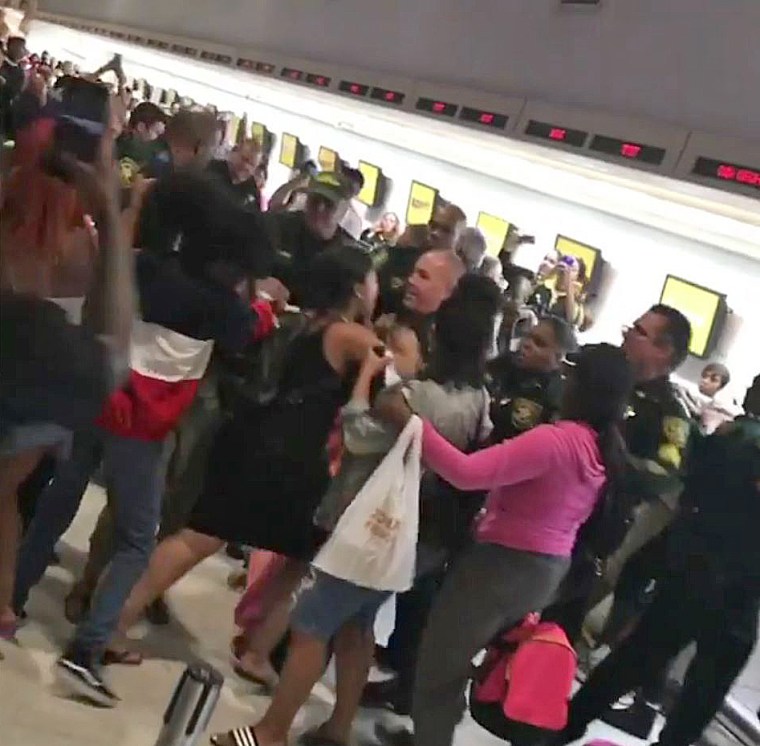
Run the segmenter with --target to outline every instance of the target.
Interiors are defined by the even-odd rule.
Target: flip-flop
[[[123,650],[119,651],[108,649],[103,653],[102,662],[104,666],[118,665],[129,666],[138,666],[142,664],[144,659],[141,653],[134,651]]]
[[[223,733],[212,735],[210,739],[211,746],[259,746],[258,742],[254,729],[249,726],[245,726]]]

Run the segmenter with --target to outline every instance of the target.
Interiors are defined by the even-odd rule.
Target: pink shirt
[[[455,487],[462,490],[490,490],[483,515],[476,530],[476,539],[482,543],[492,543],[515,549],[559,556],[570,556],[580,527],[590,516],[606,480],[605,471],[594,430],[583,422],[563,421],[550,425],[541,425],[515,438],[471,454],[464,454],[449,443],[426,420],[423,432],[423,460],[426,465]]]

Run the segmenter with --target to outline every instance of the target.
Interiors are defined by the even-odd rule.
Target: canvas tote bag
[[[369,478],[340,518],[331,536],[312,562],[315,567],[328,574],[363,587],[386,591],[404,592],[411,587],[414,576],[419,517],[419,499],[422,422],[417,416],[413,416],[381,463]]]

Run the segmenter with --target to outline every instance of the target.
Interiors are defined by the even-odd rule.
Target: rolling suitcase
[[[176,687],[163,718],[163,726],[155,746],[196,746],[208,725],[219,698],[224,679],[220,673],[208,664],[201,663],[189,665],[185,670]]]

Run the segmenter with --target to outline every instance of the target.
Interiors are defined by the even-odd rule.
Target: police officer
[[[686,359],[691,335],[690,323],[679,311],[662,304],[654,306],[625,331],[623,348],[632,367],[637,382],[627,414],[623,433],[629,453],[629,467],[622,490],[630,503],[638,505],[630,527],[620,547],[606,560],[602,579],[590,602],[591,608],[614,588],[615,592],[613,607],[599,643],[614,646],[633,627],[647,600],[646,592],[664,569],[664,533],[677,514],[691,426],[688,414],[678,398],[668,376]],[[648,682],[649,690],[637,698],[630,709],[617,711],[605,719],[611,724],[646,739],[657,713],[645,701],[659,696],[660,680]]]
[[[521,341],[517,353],[504,353],[488,364],[488,387],[492,398],[491,417],[493,423],[492,442],[497,443],[516,436],[540,424],[553,421],[558,416],[562,392],[562,378],[560,367],[565,355],[575,348],[575,337],[569,325],[558,317],[547,317],[539,322]]]
[[[623,693],[654,678],[687,646],[696,641],[696,653],[687,672],[678,701],[668,715],[667,723],[659,737],[659,746],[689,746],[696,743],[721,706],[728,691],[746,663],[757,640],[757,624],[760,601],[760,546],[755,535],[760,521],[760,376],[756,378],[744,401],[747,415],[721,427],[714,435],[695,444],[695,456],[685,482],[681,514],[672,527],[665,568],[652,601],[634,632],[596,669],[572,702],[569,724],[559,741],[566,744],[581,737],[587,726]]]

